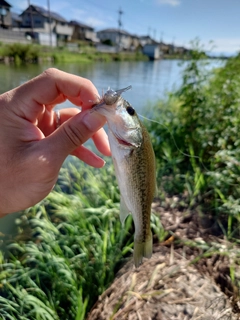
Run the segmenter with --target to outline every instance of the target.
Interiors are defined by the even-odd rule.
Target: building
[[[133,40],[136,36],[131,35],[131,34],[126,31],[113,28],[108,28],[110,29],[105,29],[97,32],[97,35],[101,42],[104,43],[110,44],[114,46],[116,46],[121,50],[131,50],[134,43]]]
[[[160,49],[163,54],[166,55],[170,53],[171,47],[170,45],[165,43],[161,41],[159,44]]]
[[[174,52],[180,55],[184,55],[189,53],[189,50],[186,48],[182,46],[175,46],[175,48]]]
[[[68,21],[58,14],[54,12],[46,10],[42,7],[34,5],[30,5],[27,9],[22,12],[20,16],[22,19],[22,25],[21,27],[25,29],[31,36],[41,44],[41,38],[44,38],[44,44],[50,44],[55,45],[53,40],[56,39],[56,44],[58,45],[63,44],[70,40],[72,36],[73,31],[73,27],[69,25]],[[37,39],[35,38],[38,33]]]
[[[83,40],[95,43],[97,43],[99,42],[99,38],[98,40],[97,35],[93,27],[87,25],[75,20],[71,20],[69,24],[69,25],[73,27],[72,40]]]
[[[22,20],[22,19],[17,13],[13,12],[11,12],[11,18],[12,20],[11,25],[12,29],[15,29],[16,31],[21,30]]]
[[[157,42],[153,40],[149,35],[144,35],[146,36],[140,36],[139,39],[140,44],[143,48],[146,44],[152,44]]]
[[[6,2],[7,1],[1,0],[0,1],[0,42],[7,43],[21,43],[26,44],[30,42],[25,38],[25,33],[20,31],[16,32],[13,29],[13,20],[15,16],[18,21],[18,26],[20,22],[17,16],[11,12],[11,5]]]
[[[12,21],[11,16],[11,10],[10,12],[11,5],[4,0],[0,0],[0,20],[1,28],[7,29],[11,28]]]
[[[137,49],[139,49],[141,46],[140,40],[139,36],[135,35],[131,35],[132,41],[131,46],[131,50],[134,51]]]

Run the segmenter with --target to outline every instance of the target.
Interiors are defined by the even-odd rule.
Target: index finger
[[[35,78],[17,88],[12,90],[10,95],[15,102],[14,106],[17,106],[14,111],[20,116],[31,121],[34,121],[40,113],[44,111],[45,106],[53,106],[66,100],[67,99],[77,106],[81,106],[84,110],[90,108],[97,99],[98,95],[97,89],[90,80],[71,74],[59,70],[51,67]]]

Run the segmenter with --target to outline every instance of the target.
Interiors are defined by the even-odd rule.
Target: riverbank
[[[32,44],[27,45],[18,43],[10,44],[9,45],[3,44],[0,45],[0,61],[6,63],[17,63],[15,64],[24,63],[53,62],[53,63],[62,62],[79,62],[83,63],[101,61],[109,62],[112,61],[148,61],[148,57],[144,55],[139,51],[135,52],[128,52],[106,53],[98,52],[94,47],[88,46],[84,46],[80,47],[78,51],[72,51],[65,47],[60,47],[54,48]]]
[[[72,48],[67,46],[52,48],[48,46],[43,46],[35,44],[23,44],[19,43],[7,44],[0,43],[0,62],[5,63],[13,63],[17,64],[24,63],[39,63],[50,62],[54,63],[63,62],[74,62],[85,63],[101,61],[107,62],[116,61],[147,61],[150,59],[140,51],[142,50],[132,52],[116,52],[112,53],[110,52],[106,53],[97,51],[95,47],[88,45],[83,45]],[[188,60],[192,59],[192,53],[191,51],[187,54],[165,54],[161,56],[161,59],[182,60]],[[208,59],[209,57],[204,53],[202,53],[202,59]]]

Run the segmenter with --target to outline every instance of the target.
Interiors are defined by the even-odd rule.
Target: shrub
[[[240,189],[239,184],[240,177],[239,156],[240,132],[239,128],[240,122],[240,78],[239,74],[240,62],[240,56],[229,59],[223,67],[211,72],[206,68],[206,61],[202,60],[200,51],[196,50],[192,52],[192,58],[183,74],[183,81],[180,89],[170,95],[169,100],[160,102],[154,109],[153,118],[158,122],[147,122],[146,124],[153,137],[153,143],[158,163],[158,178],[163,192],[174,193],[187,193],[191,205],[200,205],[213,214],[221,225],[227,219],[228,227],[228,236],[236,235],[237,229],[233,227],[233,221],[238,222],[240,217],[239,212]]]
[[[37,62],[37,61],[39,57],[39,48],[38,46],[29,44],[27,45],[19,43],[16,43],[12,44],[6,45],[4,55],[14,59],[14,61],[29,62]]]

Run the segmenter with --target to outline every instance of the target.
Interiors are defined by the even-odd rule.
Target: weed
[[[130,251],[125,249],[132,243],[132,220],[128,218],[123,229],[119,217],[119,194],[112,166],[108,165],[102,170],[90,168],[82,163],[67,161],[61,172],[54,191],[44,200],[29,210],[24,211],[16,221],[19,231],[16,239],[7,239],[6,235],[1,243],[2,254],[1,258],[0,289],[0,315],[7,319],[71,319],[82,320],[97,298],[113,280],[118,263],[123,259],[123,255]]]

